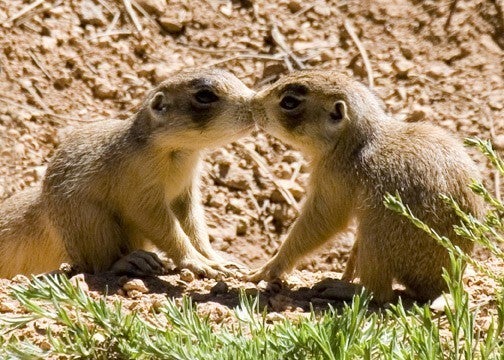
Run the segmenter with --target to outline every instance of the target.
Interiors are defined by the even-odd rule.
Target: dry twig
[[[161,27],[159,23],[151,17],[147,11],[140,5],[136,2],[136,1],[132,0],[132,5],[147,19],[155,26],[159,29],[161,29]]]
[[[19,18],[23,16],[35,8],[44,3],[45,0],[36,0],[36,1],[30,4],[18,12],[8,19],[7,18],[6,23],[13,22],[14,22]]]
[[[124,5],[125,9],[126,10],[134,25],[139,33],[142,31],[142,26],[139,21],[132,6],[131,0],[123,0]]]
[[[278,61],[283,61],[283,54],[268,55],[260,54],[239,54],[237,55],[228,57],[209,63],[203,65],[200,67],[205,68],[212,67],[220,64],[235,60],[246,59],[258,59]]]
[[[446,22],[444,26],[444,30],[447,32],[450,26],[453,15],[455,11],[458,0],[452,0],[451,5],[450,3],[450,8],[448,16]]]
[[[369,88],[373,88],[374,86],[373,74],[372,70],[367,53],[363,45],[359,39],[353,27],[349,21],[345,19],[344,26],[347,32],[350,36],[357,47],[360,53],[364,63],[368,77]]]
[[[33,97],[34,101],[42,107],[46,113],[52,113],[52,112],[48,106],[34,88],[32,83],[29,80],[23,79],[19,81],[20,86],[25,90]]]
[[[275,176],[271,173],[265,161],[260,154],[259,154],[254,150],[247,147],[241,144],[237,143],[240,147],[258,166],[271,182],[272,182],[289,205],[293,207],[298,214],[300,213],[300,209],[299,205],[289,190],[285,189],[277,180]]]
[[[122,12],[118,11],[114,13],[114,16],[112,20],[108,26],[105,32],[106,33],[108,33],[112,32],[115,27],[116,26]]]
[[[280,32],[277,25],[274,23],[272,23],[271,28],[271,36],[276,45],[279,46],[282,51],[286,54],[286,58],[285,62],[289,69],[289,71],[292,71],[292,64],[290,64],[289,58],[295,63],[297,68],[301,70],[307,68],[304,64],[293,52],[289,47],[286,42],[283,36]]]
[[[48,71],[43,65],[41,61],[38,58],[33,52],[30,48],[28,51],[29,56],[35,64],[44,74],[50,81],[53,81],[53,78]]]

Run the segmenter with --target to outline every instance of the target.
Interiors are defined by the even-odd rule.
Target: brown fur
[[[113,120],[95,123],[78,130],[62,144],[49,164],[42,188],[32,189],[13,195],[0,206],[0,276],[9,277],[19,273],[29,274],[55,270],[61,262],[69,262],[86,272],[101,272],[111,269],[117,260],[136,249],[147,249],[151,243],[166,253],[179,267],[186,267],[198,273],[212,277],[225,270],[221,258],[210,246],[201,203],[198,183],[201,151],[205,147],[217,146],[230,142],[248,133],[255,126],[247,103],[254,93],[228,72],[214,70],[204,70],[180,74],[162,83],[151,92],[138,112],[127,121]],[[207,106],[196,101],[196,92],[209,90],[218,96],[218,100]]]
[[[449,267],[449,259],[447,251],[401,216],[385,208],[383,202],[385,194],[398,192],[413,213],[466,252],[471,252],[473,243],[456,236],[451,225],[458,223],[456,215],[439,197],[440,193],[450,195],[467,211],[480,216],[483,210],[482,201],[467,187],[471,180],[480,178],[478,171],[460,143],[439,127],[426,123],[406,123],[393,119],[384,112],[381,101],[363,85],[341,74],[330,71],[306,71],[290,75],[256,95],[255,113],[260,126],[278,138],[304,151],[312,160],[312,172],[307,199],[302,212],[276,256],[250,276],[253,281],[273,279],[292,269],[298,259],[316,248],[347,227],[351,218],[355,216],[358,222],[357,239],[344,276],[347,281],[360,277],[360,282],[373,293],[378,303],[394,300],[392,285],[394,280],[405,285],[418,300],[434,299],[447,287],[441,275],[443,267]],[[296,99],[301,100],[295,110],[285,110],[280,106],[287,96],[287,105]]]

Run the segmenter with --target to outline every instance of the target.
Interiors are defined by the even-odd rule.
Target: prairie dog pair
[[[447,251],[403,217],[385,208],[383,204],[385,194],[398,192],[413,213],[466,252],[471,252],[474,244],[455,235],[452,225],[459,222],[457,216],[439,197],[440,193],[452,196],[465,211],[481,217],[483,210],[482,201],[467,187],[472,179],[479,179],[478,170],[459,142],[441,128],[425,123],[406,123],[394,119],[385,113],[379,99],[363,85],[341,74],[330,71],[303,71],[285,77],[270,87],[258,93],[254,101],[254,114],[261,128],[289,144],[300,149],[312,159],[312,170],[307,199],[302,212],[276,255],[262,267],[248,277],[254,281],[273,279],[292,269],[298,259],[326,242],[333,236],[347,227],[351,218],[356,217],[358,224],[356,241],[344,275],[345,280],[360,278],[360,282],[373,293],[376,301],[383,303],[394,300],[392,285],[394,280],[406,286],[416,299],[423,301],[436,298],[447,287],[441,275],[443,267],[449,268],[449,257]]]
[[[204,148],[223,145],[249,133],[255,126],[250,110],[249,102],[254,93],[232,74],[217,70],[202,70],[179,74],[162,83],[149,93],[140,110],[127,121],[113,120],[91,124],[75,132],[72,137],[62,144],[49,164],[42,187],[19,192],[0,205],[0,277],[10,277],[19,273],[32,274],[55,270],[63,262],[69,262],[81,271],[94,272],[113,271],[131,273],[157,272],[162,267],[157,257],[148,253],[134,250],[147,249],[150,243],[165,252],[178,266],[187,268],[198,274],[214,277],[220,272],[226,272],[225,261],[210,247],[198,185],[201,152]]]

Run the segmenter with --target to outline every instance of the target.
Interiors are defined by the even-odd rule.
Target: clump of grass
[[[501,359],[504,352],[504,279],[485,264],[478,262],[459,251],[449,240],[440,236],[414,216],[398,197],[386,196],[385,205],[409,218],[415,225],[426,231],[450,251],[451,269],[443,273],[454,305],[445,307],[444,315],[432,312],[428,305],[405,308],[401,302],[381,311],[373,312],[369,309],[370,295],[362,293],[340,309],[330,309],[322,313],[311,312],[308,317],[301,317],[295,321],[286,320],[271,324],[267,322],[266,309],[260,309],[258,299],[241,294],[239,304],[234,310],[235,324],[230,326],[224,325],[217,329],[208,318],[199,316],[190,297],[184,297],[179,305],[171,298],[147,318],[135,312],[126,312],[119,301],[108,302],[105,296],[95,299],[79,287],[75,287],[65,276],[47,276],[32,279],[29,284],[12,286],[12,297],[18,300],[27,312],[23,315],[4,315],[0,317],[0,357],[23,359],[64,358],[89,359],[420,359]],[[459,213],[461,221],[456,227],[458,233],[489,249],[493,255],[502,258],[503,204],[492,196],[481,184],[471,184],[472,189],[482,196],[489,205],[489,211],[482,221],[462,212],[451,198],[445,198]],[[465,261],[499,282],[499,287],[496,291],[494,314],[485,333],[475,331],[475,320],[478,310],[471,307],[468,295],[462,287],[462,275]],[[15,331],[41,319],[57,325],[56,332],[51,326],[47,327],[47,344],[42,348],[17,336]],[[504,176],[504,166],[486,141],[475,140],[470,143],[480,147]]]

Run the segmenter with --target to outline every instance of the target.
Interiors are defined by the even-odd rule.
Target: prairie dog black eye
[[[280,103],[280,105],[283,109],[288,110],[293,110],[298,107],[301,103],[302,101],[294,96],[288,95],[284,97],[283,97]]]
[[[194,98],[198,103],[203,104],[208,104],[213,103],[219,100],[219,98],[212,90],[206,89],[201,89],[194,94]]]

